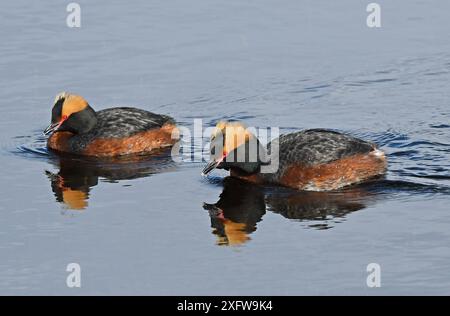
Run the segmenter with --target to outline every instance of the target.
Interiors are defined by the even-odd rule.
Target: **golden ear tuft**
[[[65,93],[65,98],[62,109],[62,115],[65,116],[70,116],[71,114],[79,112],[85,109],[88,105],[87,101],[82,97],[78,95],[69,94]]]
[[[245,130],[247,129],[247,127],[243,122],[237,121],[220,121],[216,124],[216,128],[223,131],[226,129],[230,128],[231,129],[239,129],[241,128]]]
[[[227,127],[228,122],[226,121],[220,121],[216,124],[216,128],[221,130],[225,129],[226,125]]]
[[[224,144],[224,149],[223,147],[224,152],[228,153],[240,146],[254,137],[252,133],[248,130],[246,125],[239,121],[228,122],[226,121],[219,121],[216,126],[216,128],[211,137],[215,137],[221,133],[225,139]]]

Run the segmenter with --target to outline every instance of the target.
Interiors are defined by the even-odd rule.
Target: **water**
[[[370,30],[365,24],[365,4],[358,1],[246,1],[135,2],[132,6],[118,1],[79,1],[82,9],[82,28],[73,30],[65,26],[65,4],[59,1],[2,3],[0,30],[0,101],[0,161],[2,180],[0,199],[0,294],[176,294],[180,295],[305,294],[450,294],[450,229],[450,122],[450,53],[448,12],[450,4],[443,1],[379,1],[382,8],[382,28]],[[224,173],[216,173],[209,179],[200,177],[202,162],[173,162],[166,152],[140,161],[100,162],[62,158],[47,153],[41,132],[49,122],[53,97],[62,90],[80,93],[97,109],[119,105],[131,105],[174,116],[179,123],[192,128],[193,118],[201,118],[208,127],[221,118],[243,120],[252,127],[278,126],[284,132],[313,127],[332,128],[377,142],[388,155],[389,169],[386,179],[333,193],[295,192],[286,189],[257,187],[223,179]],[[82,288],[66,287],[66,266],[73,261],[82,267]],[[366,266],[373,261],[381,266],[382,288],[368,288]]]

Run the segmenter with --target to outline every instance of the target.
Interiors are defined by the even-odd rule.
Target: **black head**
[[[46,135],[54,132],[65,131],[77,134],[81,134],[89,132],[97,123],[97,119],[95,111],[91,108],[85,99],[80,96],[70,94],[63,92],[56,97],[52,111],[52,115],[51,124],[44,132]]]
[[[202,174],[205,175],[216,168],[228,170],[233,169],[237,169],[247,174],[259,172],[261,166],[265,161],[266,151],[255,135],[240,122],[219,122],[211,137],[211,146],[210,148],[211,160],[203,170]]]

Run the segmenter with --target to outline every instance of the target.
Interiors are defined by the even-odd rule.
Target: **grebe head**
[[[53,132],[64,131],[70,132],[76,134],[88,133],[97,123],[97,119],[95,111],[91,108],[87,102],[83,97],[65,92],[62,92],[56,96],[53,106],[51,124],[45,129],[44,134],[47,135],[53,133]]]
[[[233,168],[239,169],[247,173],[253,173],[258,171],[261,163],[260,158],[263,153],[261,146],[256,136],[241,122],[229,122],[221,121],[216,126],[213,131],[211,136],[210,151],[211,160],[203,170],[201,175],[205,175],[217,168],[229,170]]]

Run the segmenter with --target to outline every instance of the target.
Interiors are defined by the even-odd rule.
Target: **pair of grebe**
[[[203,174],[207,174],[216,168],[229,170],[231,176],[255,183],[280,185],[300,190],[313,190],[320,191],[333,190],[369,180],[385,173],[386,167],[386,159],[384,154],[375,144],[338,132],[321,129],[310,129],[280,136],[276,141],[279,150],[277,171],[267,173],[261,172],[262,166],[268,162],[258,158],[251,161],[247,159],[226,159],[232,154],[236,156],[241,146],[248,146],[253,141],[260,146],[256,137],[241,122],[219,122],[211,136],[211,162],[203,169]],[[96,112],[82,96],[62,92],[57,96],[53,106],[51,124],[43,133],[50,134],[47,143],[48,148],[57,152],[96,157],[114,157],[127,155],[148,153],[161,148],[173,146],[177,139],[171,135],[177,129],[174,119],[165,115],[161,115],[135,108],[125,107],[111,108]],[[270,142],[267,147],[272,147]],[[220,148],[220,152],[214,151]]]

